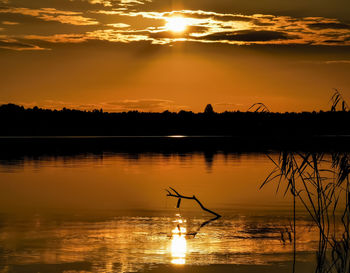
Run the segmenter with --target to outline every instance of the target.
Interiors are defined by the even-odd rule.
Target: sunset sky
[[[146,111],[183,110],[202,111],[207,103],[211,103],[216,111],[247,110],[252,103],[263,102],[273,111],[299,111],[326,110],[330,108],[329,100],[334,88],[339,89],[346,100],[350,101],[350,0],[298,0],[292,1],[270,0],[107,0],[0,0],[0,103],[15,103],[30,107],[35,106],[60,109],[64,107],[82,109],[102,108],[106,111],[122,111],[135,110]]]

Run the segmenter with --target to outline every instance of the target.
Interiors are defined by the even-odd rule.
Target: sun
[[[170,18],[166,18],[167,24],[166,22],[165,28],[173,32],[182,32],[186,30],[188,24],[187,23],[186,19],[182,17],[168,17]]]

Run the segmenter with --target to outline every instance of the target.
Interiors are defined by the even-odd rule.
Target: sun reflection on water
[[[176,227],[172,230],[171,253],[172,259],[171,263],[181,265],[186,263],[186,255],[187,247],[186,234],[187,230],[186,227],[182,226],[186,221],[187,220],[182,220],[180,215],[178,213],[177,215],[178,219],[174,220],[174,223],[176,223]]]

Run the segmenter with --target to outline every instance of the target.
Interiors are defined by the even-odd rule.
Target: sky
[[[269,0],[61,0],[0,0],[0,103],[14,103],[30,107],[37,105],[45,108],[60,109],[64,107],[89,110],[102,108],[106,111],[114,112],[134,110],[155,112],[167,110],[173,111],[188,110],[201,113],[209,102],[216,111],[246,111],[253,103],[262,102],[272,111],[286,112],[330,110],[330,98],[336,88],[341,92],[345,100],[350,101],[350,2],[346,0],[297,0],[293,1]]]

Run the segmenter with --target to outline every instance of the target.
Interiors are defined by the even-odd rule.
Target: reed
[[[327,154],[320,152],[307,152],[281,151],[277,159],[273,159],[270,155],[267,155],[274,164],[274,168],[262,184],[261,188],[267,184],[273,182],[277,182],[276,191],[280,191],[284,186],[284,194],[292,193],[293,199],[293,225],[294,259],[293,272],[295,272],[296,238],[296,201],[300,202],[312,219],[318,230],[319,241],[318,248],[316,255],[317,261],[315,272],[320,273],[346,273],[350,272],[350,188],[349,180],[350,168],[350,154],[347,152],[334,152]],[[341,105],[341,111],[349,111],[348,106],[338,90],[337,89],[331,99],[332,103],[331,111],[336,111],[337,106]]]
[[[249,107],[248,111],[250,110],[254,110],[252,111],[256,112],[269,113],[270,111],[268,107],[263,103],[255,103]]]

